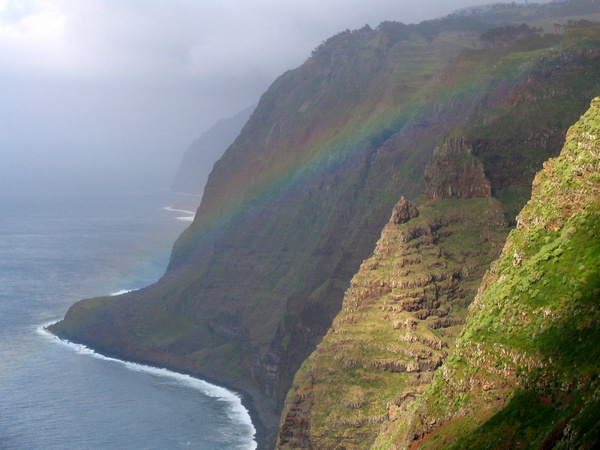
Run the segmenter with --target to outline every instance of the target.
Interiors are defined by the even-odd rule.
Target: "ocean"
[[[61,341],[44,331],[44,326],[62,318],[70,305],[81,299],[135,289],[154,283],[164,273],[173,242],[191,221],[198,198],[191,198],[162,189],[124,190],[117,191],[78,190],[36,193],[0,192],[0,449],[220,449],[253,449],[257,446],[250,417],[237,395],[225,389],[188,376],[104,357],[84,347]]]

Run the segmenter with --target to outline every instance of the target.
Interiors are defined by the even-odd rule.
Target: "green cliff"
[[[484,269],[499,252],[506,236],[507,228],[499,201],[488,197],[473,199],[450,199],[422,202],[418,208],[418,216],[400,224],[392,219],[384,229],[373,256],[365,261],[347,291],[342,308],[327,335],[297,374],[286,403],[279,440],[279,448],[337,448],[339,444],[349,448],[369,448],[383,424],[404,413],[408,404],[426,388],[436,370],[446,358],[465,319],[467,307],[474,295]]]
[[[471,307],[465,328],[458,338],[455,347],[428,387],[409,412],[383,431],[375,447],[410,448],[597,448],[600,444],[600,357],[598,346],[600,327],[600,107],[600,98],[596,98],[587,113],[569,130],[566,143],[559,157],[549,160],[534,181],[532,197],[517,218],[517,228],[511,232],[500,257],[490,268]]]
[[[425,195],[417,200],[416,213],[403,215],[407,220],[398,221],[395,213],[384,229],[373,256],[365,260],[346,293],[342,308],[328,333],[297,374],[287,398],[280,425],[278,448],[368,448],[375,443],[379,434],[405,416],[413,401],[428,388],[433,376],[453,348],[481,279],[489,265],[498,255],[509,230],[501,211],[513,211],[515,197],[520,198],[530,192],[524,185],[527,166],[522,161],[532,157],[550,141],[543,138],[523,144],[517,136],[529,131],[530,135],[552,135],[549,131],[533,124],[563,106],[556,104],[544,112],[537,109],[538,97],[534,97],[529,89],[544,82],[529,75],[528,86],[518,85],[498,103],[495,117],[452,132],[444,143],[437,147],[425,170],[424,187]],[[558,74],[554,69],[535,69],[534,61],[529,63],[533,73],[546,79],[549,73]],[[510,188],[501,189],[511,178],[515,180]],[[548,61],[550,53],[546,53],[537,61]],[[496,68],[503,71],[502,62],[497,62]],[[586,31],[597,36],[598,29]]]
[[[596,27],[578,28],[580,18],[598,19],[598,4],[580,1],[566,9],[563,5],[500,6],[410,26],[386,21],[376,28],[342,32],[323,43],[301,67],[284,73],[265,93],[236,140],[212,169],[194,223],[177,239],[167,272],[157,284],[119,297],[89,299],[76,303],[52,332],[115,356],[171,367],[242,389],[251,395],[264,425],[272,432],[296,372],[324,336],[341,308],[345,292],[361,264],[371,254],[395,204],[401,196],[418,203],[423,239],[439,240],[449,247],[446,254],[424,255],[430,276],[451,277],[438,281],[446,303],[425,308],[421,321],[440,321],[432,336],[448,332],[448,341],[431,367],[441,364],[464,317],[464,309],[475,291],[477,274],[495,255],[502,237],[529,196],[531,180],[544,161],[560,152],[565,132],[600,91],[600,32]],[[456,206],[455,219],[438,221],[440,214]],[[481,247],[461,253],[461,238]],[[432,200],[417,201],[424,184]],[[383,415],[379,407],[366,418]],[[561,24],[560,33],[554,33],[554,22]],[[385,367],[390,355],[380,354]],[[470,219],[465,229],[461,214]],[[477,207],[466,206],[470,197]]]
[[[418,209],[404,199],[396,206],[371,258],[365,260],[346,293],[343,305],[326,337],[296,375],[281,421],[278,448],[409,448],[520,448],[596,448],[600,442],[599,359],[597,348],[600,288],[600,99],[596,99],[584,117],[570,130],[561,156],[546,163],[534,182],[533,197],[517,218],[517,229],[511,233],[500,257],[485,277],[462,334],[456,339],[483,273],[504,242],[507,230],[497,201],[490,198],[464,199],[422,199]]]

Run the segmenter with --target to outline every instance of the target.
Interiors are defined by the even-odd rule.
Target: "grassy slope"
[[[423,390],[431,378],[430,370],[407,371],[391,367],[386,362],[407,364],[411,361],[425,360],[423,352],[432,360],[448,353],[418,343],[397,342],[407,333],[404,327],[393,328],[393,324],[404,321],[413,314],[405,311],[400,314],[384,312],[391,299],[389,290],[369,288],[385,282],[402,283],[405,278],[431,273],[432,267],[444,267],[448,274],[468,268],[473,279],[465,286],[465,279],[452,288],[462,290],[460,304],[439,286],[433,297],[462,318],[485,270],[496,254],[482,250],[485,246],[506,236],[500,223],[482,227],[483,222],[493,216],[494,208],[503,208],[509,214],[523,205],[523,198],[529,191],[521,187],[534,176],[530,172],[548,157],[552,139],[540,138],[536,130],[553,129],[544,111],[560,110],[551,120],[563,113],[564,119],[574,121],[574,111],[562,103],[567,97],[572,98],[598,91],[595,74],[592,83],[584,76],[598,73],[599,67],[593,63],[584,70],[555,71],[555,60],[564,60],[568,52],[536,50],[528,52],[492,49],[465,53],[443,76],[441,86],[463,86],[459,93],[476,91],[479,78],[491,80],[484,100],[478,112],[485,115],[485,125],[476,125],[457,131],[477,143],[476,152],[495,182],[494,171],[503,170],[502,184],[495,183],[494,190],[501,202],[481,204],[481,200],[440,201],[424,208],[422,216],[397,229],[388,224],[377,247],[387,248],[385,257],[376,254],[377,262],[366,261],[347,292],[342,308],[329,333],[297,375],[282,418],[280,447],[293,447],[304,442],[319,448],[333,448],[340,443],[350,448],[364,448],[372,443],[384,423],[402,413],[414,396]],[[451,224],[441,232],[445,237],[427,247],[420,242],[398,243],[402,228],[417,228],[428,221],[453,223],[462,214],[461,228]],[[443,255],[434,262],[420,263],[410,267],[408,275],[397,269],[398,260],[404,259],[407,245],[423,261],[423,252]],[[441,333],[426,331],[433,340],[442,339],[444,348],[451,348],[461,321],[448,328],[443,327]],[[418,287],[417,299],[431,296]],[[493,99],[494,87],[503,94],[501,99]],[[358,314],[350,305],[353,301],[361,304]],[[488,229],[489,235],[482,239],[480,229]],[[552,73],[552,82],[546,81],[548,73]],[[428,324],[423,322],[423,331],[428,330]],[[526,125],[522,124],[524,115],[528,117]]]
[[[397,424],[401,435],[419,437],[428,432],[420,443],[423,448],[595,448],[600,444],[600,413],[598,377],[600,373],[600,356],[597,344],[600,333],[600,269],[600,99],[596,99],[587,113],[569,132],[566,145],[560,157],[550,161],[536,178],[532,199],[519,215],[517,229],[511,233],[502,255],[486,277],[456,348],[419,402],[414,416]],[[381,447],[395,441],[388,436],[380,440]]]
[[[449,199],[430,202],[419,207],[420,215],[403,225],[388,224],[384,229],[373,257],[364,262],[346,294],[342,309],[323,341],[296,375],[293,388],[288,397],[285,419],[292,426],[282,432],[280,448],[295,448],[303,438],[315,448],[334,448],[338,445],[356,449],[367,448],[373,441],[382,423],[402,413],[406,408],[406,403],[420,393],[431,379],[433,372],[446,357],[466,316],[466,306],[474,296],[483,269],[499,252],[507,231],[500,204],[492,198],[474,199]],[[294,420],[306,418],[309,431],[306,436],[286,436],[287,431],[293,435]]]

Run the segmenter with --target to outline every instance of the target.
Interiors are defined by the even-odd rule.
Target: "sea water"
[[[238,396],[227,390],[188,376],[104,357],[82,346],[66,343],[44,331],[44,326],[62,318],[70,305],[79,299],[136,289],[153,283],[164,273],[173,241],[192,219],[195,199],[185,199],[166,190],[144,190],[53,192],[23,194],[0,192],[0,449],[256,449],[253,425]]]

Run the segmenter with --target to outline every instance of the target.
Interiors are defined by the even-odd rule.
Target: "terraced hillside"
[[[383,432],[377,447],[441,448],[597,448],[600,442],[600,357],[597,344],[600,331],[600,152],[600,98],[596,98],[587,113],[569,130],[566,143],[559,157],[549,160],[535,179],[532,198],[518,216],[516,229],[511,232],[500,257],[491,267],[485,277],[470,311],[466,326],[460,335],[453,350],[425,392],[407,415]]]

